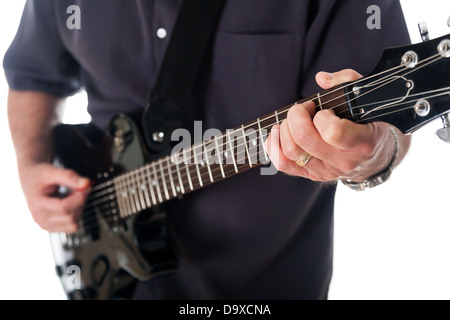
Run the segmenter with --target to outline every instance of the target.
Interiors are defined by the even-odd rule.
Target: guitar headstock
[[[354,121],[358,123],[366,123],[380,121],[389,123],[396,127],[404,133],[410,133],[433,120],[450,112],[450,34],[433,40],[429,40],[421,43],[386,49],[377,65],[370,75],[346,86],[348,104]]]

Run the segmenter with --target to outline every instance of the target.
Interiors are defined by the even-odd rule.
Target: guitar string
[[[138,171],[133,173],[137,176],[138,176],[138,179],[134,180],[138,183],[140,182],[138,181],[147,181],[145,180],[151,181],[155,179],[148,178],[145,176],[139,175]],[[447,88],[432,90],[427,92],[415,94],[410,96],[411,97],[440,91],[448,89],[449,87]],[[235,153],[235,159],[236,158],[241,159],[245,157],[245,151],[241,149],[242,153]],[[113,183],[110,183],[108,190],[102,190],[108,192],[107,195],[109,195],[112,191],[113,193]],[[407,103],[409,103],[420,100],[420,98],[418,99],[409,101],[401,103],[398,103],[394,106],[398,106]],[[164,176],[159,174],[158,181],[161,181],[168,176],[167,175],[166,173]],[[245,144],[238,145],[234,145],[233,143],[233,151],[244,145]],[[203,178],[208,177],[208,173],[202,173],[200,176]],[[217,169],[213,169],[212,173],[216,173],[220,170],[218,167]],[[183,172],[186,170],[183,170],[182,178],[185,178],[188,174]],[[210,165],[218,165],[218,163],[214,162],[211,161]],[[272,124],[270,125],[265,127],[261,127],[261,129],[264,129],[268,128],[273,125]],[[192,160],[196,161],[195,157],[190,157],[190,160]],[[383,109],[388,108],[392,108],[392,106],[388,106],[383,108]],[[260,140],[260,137],[256,138],[254,139],[256,140]],[[168,167],[164,167],[161,169],[168,169]],[[161,161],[167,160],[167,158],[160,160]],[[184,162],[180,164],[185,164],[186,160]],[[226,165],[230,165],[233,163],[229,163]],[[250,146],[251,149],[255,146]],[[154,165],[157,166],[156,162]],[[238,157],[236,157],[237,154]],[[445,94],[447,93],[442,93]],[[430,96],[433,97],[435,96]],[[373,118],[368,118],[371,119]],[[239,164],[241,163],[236,163]]]
[[[362,97],[363,96],[368,94],[380,88],[393,82],[398,80],[400,78],[395,79],[390,81],[372,89],[367,91],[360,95],[348,101],[349,102],[353,101]],[[437,59],[430,61],[424,65],[421,66],[412,70],[401,75],[403,77],[413,72],[415,72],[427,66],[428,65],[433,63],[442,59],[442,57],[438,57]],[[367,105],[360,105],[362,106],[351,107],[350,110],[357,109],[365,106]],[[337,107],[347,104],[345,103],[340,103],[342,104],[335,106]],[[383,100],[381,103],[384,102]]]
[[[108,188],[111,188],[113,184],[114,183],[108,182],[107,185]],[[408,74],[417,70],[419,69],[417,68],[416,68],[407,73]],[[161,174],[161,178],[163,179],[167,176],[164,174],[164,178]],[[330,103],[331,100],[326,102],[323,104]],[[204,146],[204,144],[201,144],[200,147]],[[281,112],[287,112],[287,110],[283,111]],[[344,87],[342,87],[338,89],[342,89]],[[358,106],[359,109],[362,106]],[[159,183],[159,177],[157,177]],[[350,84],[353,85],[354,85],[354,83]],[[274,117],[274,115],[270,116],[273,117]],[[136,171],[135,174],[138,174]],[[144,176],[144,180],[145,182],[145,178]],[[384,83],[382,86],[385,85]],[[377,80],[380,81],[380,80],[381,79]],[[410,102],[409,100],[408,104]],[[263,122],[265,120],[264,118]],[[215,170],[216,171],[220,169]],[[430,62],[431,63],[434,61]],[[391,76],[393,75],[388,75]],[[368,79],[363,79],[366,80]],[[346,93],[345,96],[347,95]],[[189,174],[191,173],[190,171]],[[391,80],[390,82],[392,82]],[[373,90],[375,90],[374,88]],[[270,118],[269,116],[268,118]],[[370,117],[369,119],[371,119]],[[239,130],[238,128],[237,130]],[[167,167],[166,168],[167,170]],[[184,174],[183,175],[184,177]]]
[[[348,87],[352,86],[360,82],[369,80],[370,79],[399,68],[406,68],[402,65],[401,65],[394,67],[368,77],[359,79],[347,84],[346,85],[327,92],[319,97],[323,98],[329,95],[345,88]],[[276,115],[268,115],[268,117],[266,118],[260,119],[260,121],[264,121],[268,119],[272,118]],[[94,192],[96,189],[101,187],[103,183],[96,185],[93,189]],[[332,99],[328,101],[323,104],[330,103],[336,99]],[[294,102],[293,104],[286,106],[289,107],[295,104]],[[282,112],[286,112],[289,110],[284,110],[286,111],[279,111]],[[344,96],[342,96],[337,97],[340,98]],[[251,124],[247,126],[251,126],[253,124]],[[236,130],[240,130],[242,128],[240,128]],[[199,147],[194,145],[193,147]],[[393,75],[388,75],[391,76]]]
[[[325,93],[319,97],[323,98],[335,92],[356,84],[362,81],[366,81],[371,78],[376,77],[391,71],[400,68],[404,68],[394,73],[390,74],[383,78],[378,79],[372,83],[370,83],[371,86],[388,78],[393,76],[397,73],[401,72],[409,69],[403,65],[400,65],[384,71],[373,75],[366,78],[362,78],[352,82],[346,85]],[[439,53],[435,55],[427,58],[417,63],[417,66],[428,61],[433,58],[439,56],[439,59],[443,59],[442,58]],[[336,100],[347,96],[348,94],[342,95],[329,100],[323,103],[322,106],[330,103]],[[347,103],[342,103],[340,104],[328,109],[332,110]],[[260,121],[264,121],[275,116],[276,115],[271,115],[266,118],[260,119]],[[203,147],[203,142],[198,145],[191,146],[194,148]],[[372,89],[372,90],[365,93],[357,97],[358,98],[364,95],[369,93],[376,89]],[[286,112],[290,109],[286,109],[288,110],[280,111],[279,114]],[[243,128],[249,127],[255,125],[252,123]],[[421,68],[414,68],[413,72]],[[353,107],[355,108],[359,108],[364,106]],[[390,82],[383,84],[386,85],[390,83]],[[364,87],[369,86],[367,83]],[[350,102],[354,100],[354,99],[347,101]],[[234,130],[234,131],[242,129],[241,128]],[[101,186],[99,183],[98,187],[101,188]],[[289,106],[289,108],[296,103]],[[351,111],[354,108],[350,108]],[[392,80],[394,81],[398,79]]]
[[[414,106],[409,106],[403,109],[395,110],[385,113],[386,114],[394,113],[397,112],[409,109],[414,108]],[[235,171],[234,168],[229,166],[223,170],[226,170],[228,175],[229,174]],[[94,222],[84,219],[90,215],[84,215],[83,221],[85,226],[87,227],[89,226],[89,222]],[[431,98],[443,95],[450,93],[450,91],[442,93],[440,93],[432,96],[428,96],[425,98]],[[248,164],[243,164],[239,165],[239,169],[245,168],[249,169]],[[411,102],[409,101],[407,102],[402,102],[395,105],[395,107],[409,103]],[[251,156],[254,156],[258,154],[258,152],[256,153],[252,153]],[[260,163],[255,163],[255,166],[260,165]],[[163,202],[170,200],[168,198],[167,200],[163,200]],[[429,92],[436,91],[440,91],[438,90],[433,90]],[[218,169],[214,171],[218,173]],[[143,180],[146,180],[145,176]],[[155,203],[151,206],[156,205]],[[416,99],[419,100],[421,99]],[[158,203],[159,204],[162,202]],[[134,213],[129,213],[132,214]]]
[[[110,188],[113,183],[108,182],[95,186],[91,192],[94,192],[105,187]],[[213,139],[209,141],[205,142],[192,146],[194,153],[196,148],[204,148],[206,143],[211,144]],[[349,94],[345,94],[325,102],[322,105],[328,104],[337,99],[347,96]],[[352,86],[361,81],[366,81],[368,78],[363,78],[349,84],[347,86]],[[346,86],[339,88],[338,88],[323,95],[322,98],[338,90],[342,90]],[[271,115],[267,117],[259,120],[261,122],[274,117],[277,115]],[[379,82],[383,80],[388,77],[392,77],[394,75],[390,73],[387,77],[379,79],[373,83]],[[377,87],[359,96],[358,98],[373,91],[378,89],[379,87]],[[440,57],[440,53],[436,55],[428,58],[421,61],[423,63],[430,59],[439,55]],[[288,111],[293,104],[289,106],[287,110],[281,111],[277,114],[280,115],[283,113]],[[343,105],[347,103],[342,103],[338,105],[329,109],[331,110]],[[389,70],[387,70],[380,73],[373,75],[369,78],[385,73]],[[362,108],[368,105],[361,105],[350,109],[351,110],[355,108]],[[389,69],[394,70],[403,66],[402,65]],[[419,69],[418,67],[407,73],[408,74]],[[396,79],[391,81],[380,86],[380,87],[386,85],[393,81],[398,80]],[[233,130],[235,132],[245,128],[245,127]],[[247,127],[255,126],[255,123],[248,125]],[[116,182],[119,182],[120,176],[118,176]],[[162,169],[166,169],[169,167],[165,167]],[[405,70],[401,70],[396,73],[403,71]],[[364,85],[369,87],[369,84]],[[223,147],[224,143],[220,146]],[[403,69],[407,69],[405,66]],[[192,150],[188,150],[189,153]],[[381,101],[381,103],[386,101]],[[429,63],[433,63],[433,61]],[[442,57],[438,58],[441,59]],[[404,76],[407,74],[402,75]],[[342,112],[338,113],[341,114]]]
[[[139,174],[138,172],[134,172],[134,174],[138,176],[138,179],[132,182],[133,185],[139,184],[139,181],[150,182],[151,178],[142,177],[137,174]],[[113,184],[109,182],[108,187],[109,187],[107,191],[106,195],[108,198],[108,200],[112,200],[111,197],[111,193],[115,192],[114,191]],[[141,192],[136,196],[135,194],[134,196],[137,200],[134,201],[137,202],[141,201],[144,202],[143,207],[147,206],[144,204],[151,201],[147,201],[141,199],[146,196],[144,192],[143,196]],[[155,175],[158,181],[158,184],[162,179],[162,181],[166,180],[167,176],[163,170],[164,176],[162,175],[161,174],[159,178],[157,175]],[[184,178],[188,175],[192,175],[192,171],[190,169],[189,172],[184,173],[184,169],[183,171],[183,178]],[[204,180],[205,176],[207,179],[208,175],[205,173],[206,174],[201,173],[203,174],[199,174],[200,178],[200,179]],[[215,173],[211,175],[213,176],[218,172],[219,168],[215,169],[213,169],[212,173]],[[92,203],[92,204],[97,205],[99,200],[97,199],[93,199],[97,201],[93,202]],[[159,198],[158,196],[159,199],[163,198],[165,198],[161,196],[159,191],[158,190]],[[171,188],[172,193],[174,192],[173,188]],[[196,172],[194,170],[194,177]],[[104,200],[105,198],[104,199],[100,199],[100,201]],[[412,101],[408,101],[409,104]],[[194,158],[190,158],[194,160],[196,159]],[[220,168],[221,171],[224,168]],[[165,191],[167,192],[168,187]],[[102,195],[104,194],[100,194],[100,196]],[[166,193],[166,197],[167,199],[167,195]],[[164,168],[167,169],[167,167]],[[244,156],[245,158],[245,153]]]

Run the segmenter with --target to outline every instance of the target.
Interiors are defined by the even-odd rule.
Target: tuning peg
[[[448,113],[446,114],[441,116],[441,118],[443,122],[443,128],[439,129],[436,131],[436,135],[442,140],[448,143],[450,143],[450,114]]]
[[[424,41],[428,41],[429,39],[429,35],[428,28],[426,22],[420,22],[418,25],[420,33],[423,42]]]

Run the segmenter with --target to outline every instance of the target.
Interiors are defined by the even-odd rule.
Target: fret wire
[[[122,188],[120,182],[120,177],[116,178],[114,178],[114,180],[116,188],[116,197],[118,200],[119,208],[121,217],[125,217],[126,215],[126,207],[121,193]]]
[[[250,167],[252,167],[252,163],[250,158],[249,153],[246,137],[244,130],[244,126],[242,124],[242,132],[244,140],[245,147],[247,156],[249,163]]]
[[[138,197],[140,201],[140,211],[144,210],[146,207],[145,198],[142,192],[142,184],[140,183],[139,172],[140,174],[140,169],[136,170],[134,170],[134,176],[136,177],[136,181],[137,191]]]
[[[122,196],[127,208],[127,216],[131,215],[132,213],[132,209],[131,202],[127,187],[126,178],[126,173],[123,177],[122,181],[123,185],[123,191]]]
[[[200,186],[201,187],[203,187],[203,182],[202,178],[200,174],[197,158],[197,157],[195,149],[197,148],[193,148],[193,152],[194,162],[196,169],[197,173]]]
[[[160,187],[159,180],[156,169],[156,162],[153,162],[152,166],[152,170],[154,179],[152,179],[152,185],[153,183],[156,187],[158,198],[159,202],[163,202],[163,200]]]
[[[203,186],[201,182],[198,174],[197,165],[190,154],[189,156],[188,165],[188,170],[191,178],[193,189],[194,190],[195,190]]]
[[[186,160],[185,149],[183,149],[183,161],[185,165],[185,169],[187,176],[190,190],[193,190],[193,186],[189,169],[188,162]]]
[[[212,183],[208,168],[207,167],[205,162],[201,157],[199,163],[200,164],[199,169],[200,173],[203,183],[203,185],[208,185]]]
[[[132,209],[132,213],[136,213],[140,211],[137,208],[136,202],[138,205],[138,202],[136,201],[135,192],[132,191],[135,190],[133,186],[133,182],[130,177],[130,173],[127,173],[126,176],[126,180],[128,185],[131,186],[131,189],[129,193],[130,195]]]
[[[147,174],[148,178],[148,183],[151,195],[151,198],[154,205],[158,204],[157,203],[157,201],[155,193],[153,186],[151,174],[151,164],[148,164],[146,167]]]
[[[131,196],[128,189],[127,174],[124,174],[123,179],[123,181],[124,189],[122,194],[126,203],[128,210],[128,211],[127,215],[131,215],[133,212],[133,210],[130,198]]]
[[[168,191],[165,176],[164,170],[162,166],[162,161],[160,160],[158,160],[159,166],[161,171],[160,171],[162,179],[163,186],[165,197],[166,195],[166,200],[169,200],[170,197]]]
[[[171,168],[172,164],[170,161],[170,157],[166,157],[167,159],[167,165],[169,177],[173,195],[175,198],[177,195],[176,190],[173,179],[172,172]]]
[[[203,143],[205,158],[204,156],[205,160],[205,162],[208,170],[209,176],[211,182],[214,182],[213,176],[211,170],[209,162],[209,160],[207,152],[207,148],[205,148],[205,143]]]
[[[142,211],[141,202],[139,191],[138,180],[134,179],[134,177],[136,174],[136,170],[131,171],[132,175],[130,177],[130,178],[132,181],[134,188],[134,194],[136,203],[136,207],[137,211],[138,212]]]
[[[221,152],[220,154],[219,149],[217,141],[217,135],[215,138],[216,153],[218,157],[219,161],[219,164],[221,172],[223,178],[225,178],[225,174],[224,173],[222,164],[223,158],[221,156]]]
[[[230,146],[231,157],[232,157],[234,169],[237,174],[238,172],[237,166],[234,153],[234,149],[233,145],[231,141],[230,131],[228,129],[226,133],[227,137],[229,148]]]
[[[259,118],[257,118],[258,128],[261,144],[261,145],[263,148],[265,159],[267,163],[269,160],[267,153],[267,151],[265,145],[265,140],[264,142],[262,133],[261,124]]]
[[[276,123],[279,124],[280,122],[278,116],[278,111],[275,111]]]
[[[182,194],[186,193],[185,192],[182,178],[181,177],[179,166],[177,162],[177,160],[175,160],[176,170],[178,178],[179,186],[180,189]]]
[[[145,174],[145,167],[139,169],[142,181],[141,187],[142,185],[142,191],[144,195],[146,204],[146,208],[150,208],[152,206],[149,195],[148,188],[146,185],[147,178]]]
[[[318,103],[319,105],[321,110],[323,110],[323,107],[321,99],[320,92],[317,93]]]

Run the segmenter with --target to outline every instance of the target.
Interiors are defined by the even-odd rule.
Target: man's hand
[[[266,142],[266,148],[272,162],[277,169],[290,175],[299,176],[316,181],[330,181],[340,179],[350,179],[356,182],[362,181],[384,170],[389,164],[395,151],[395,140],[389,124],[377,122],[365,125],[357,124],[349,120],[337,117],[332,110],[323,110],[315,113],[315,106],[313,102],[308,102],[292,106],[282,124],[274,126]],[[360,79],[361,75],[352,70],[344,70],[331,74],[320,71],[316,76],[316,81],[324,89],[328,89],[340,83]],[[404,136],[395,128],[400,138],[400,145],[398,164],[408,149],[410,140],[408,136]],[[303,168],[295,162],[306,152],[313,156]]]
[[[60,121],[59,116],[61,114],[62,100],[56,97],[42,92],[9,90],[8,99],[8,114],[10,131],[16,152],[20,181],[28,206],[35,221],[44,229],[51,232],[55,231],[71,233],[77,230],[78,223],[90,186],[89,180],[81,177],[73,171],[54,167],[51,163],[53,152],[53,145],[51,135],[53,126]],[[65,198],[58,198],[56,194],[59,186],[64,186],[72,191]]]
[[[21,177],[22,188],[30,211],[35,221],[40,227],[50,232],[56,231],[60,232],[73,233],[78,229],[78,222],[87,197],[90,191],[90,180],[86,178],[81,177],[72,170],[57,168],[50,164],[43,163],[21,169],[20,173]],[[62,198],[57,196],[58,186],[63,186],[69,189],[69,193]]]

